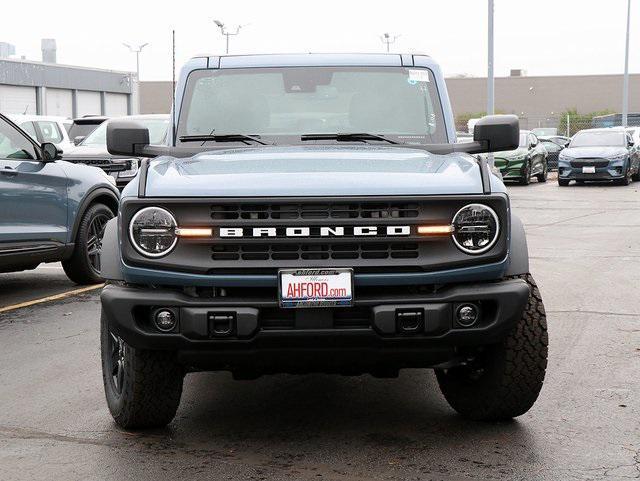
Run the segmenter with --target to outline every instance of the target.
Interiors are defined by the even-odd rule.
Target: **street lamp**
[[[388,54],[390,51],[390,44],[395,43],[395,41],[402,35],[392,35],[389,33],[385,33],[379,37],[384,44],[386,44],[386,50]]]
[[[145,46],[150,45],[147,43],[142,44],[135,46],[137,45],[130,45],[126,43],[123,43],[124,46],[128,48],[131,53],[135,53],[136,55],[136,75],[138,83],[140,81],[140,77],[139,58],[140,53]]]
[[[628,66],[629,60],[629,48],[630,26],[630,18],[631,0],[628,0],[627,11],[626,39],[625,54],[624,78],[623,81],[623,91],[622,126],[627,128],[628,120],[628,100],[629,78]]]
[[[227,28],[224,23],[218,20],[214,20],[214,23],[220,28],[221,34],[226,37],[226,54],[229,54],[229,42],[230,36],[234,36],[238,35],[242,27],[247,25],[238,25],[235,30],[236,31],[231,31],[227,30]]]

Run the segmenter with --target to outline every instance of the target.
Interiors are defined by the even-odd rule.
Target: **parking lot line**
[[[69,297],[86,292],[98,289],[104,286],[104,283],[71,290],[58,294],[24,302],[4,307],[0,307],[0,313],[2,313],[19,309],[46,302],[63,299]]]

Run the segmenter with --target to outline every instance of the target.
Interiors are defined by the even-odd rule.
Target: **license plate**
[[[582,169],[582,173],[587,174],[591,174],[595,173],[595,166],[584,166]]]
[[[353,269],[301,269],[297,270],[279,270],[279,288],[280,306],[286,308],[323,307],[342,306],[351,306],[353,301]]]

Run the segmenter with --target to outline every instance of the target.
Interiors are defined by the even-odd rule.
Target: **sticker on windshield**
[[[411,69],[408,71],[409,75],[408,79],[409,83],[414,84],[418,82],[429,82],[429,74],[427,70],[421,70]]]

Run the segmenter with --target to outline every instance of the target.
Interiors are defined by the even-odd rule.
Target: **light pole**
[[[226,26],[222,22],[218,20],[214,20],[214,23],[220,28],[221,32],[226,38],[226,54],[229,54],[229,48],[230,36],[235,36],[239,34],[240,30],[244,25],[238,25],[234,31],[228,31]]]
[[[140,68],[139,59],[140,53],[144,47],[148,45],[148,43],[141,44],[136,46],[137,45],[131,45],[124,43],[122,44],[129,49],[129,51],[136,54],[136,92],[135,96],[137,100],[137,112],[140,113],[140,95],[139,91],[140,79]]]
[[[488,0],[488,66],[487,89],[487,115],[491,115],[494,114],[494,0]]]
[[[402,35],[392,35],[389,33],[385,33],[379,37],[384,44],[386,44],[386,50],[388,54],[390,51],[390,44],[395,43],[395,41]]]
[[[150,45],[147,43],[142,44],[135,46],[137,45],[131,45],[124,43],[123,44],[124,46],[128,48],[131,53],[135,53],[136,55],[136,74],[137,82],[141,81],[140,80],[140,76],[139,57],[140,53],[145,46]]]
[[[622,126],[627,128],[628,122],[628,100],[629,78],[628,68],[629,58],[629,48],[630,26],[630,18],[631,0],[628,0],[627,11],[626,39],[625,52],[625,64],[624,68],[623,91],[622,121]]]

